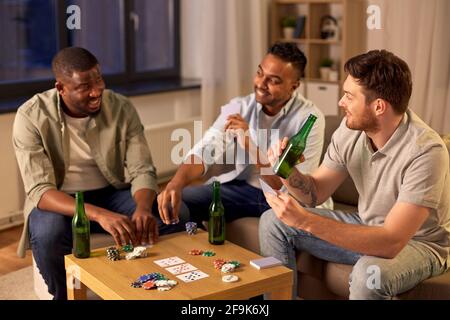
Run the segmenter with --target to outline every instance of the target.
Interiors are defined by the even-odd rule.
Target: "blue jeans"
[[[66,280],[64,261],[64,255],[70,254],[72,250],[72,239],[71,222],[72,218],[58,213],[50,212],[34,208],[29,217],[29,226],[30,240],[34,258],[40,272],[48,287],[49,293],[53,295],[55,300],[60,300],[67,299]],[[121,190],[117,190],[112,187],[107,187],[102,189],[84,192],[84,202],[118,213],[126,215],[131,218],[136,206],[129,189]],[[184,225],[188,218],[187,210],[181,210],[180,215],[180,223],[173,225],[166,225],[161,222],[157,207],[157,201],[155,200],[153,206],[152,213],[158,219],[159,231],[161,235],[184,230]],[[106,233],[100,225],[95,222],[91,222],[91,233],[100,232]]]
[[[271,208],[266,201],[264,194],[261,190],[252,186],[241,180],[235,180],[221,184],[220,192],[221,200],[225,210],[225,218],[228,223],[236,219],[244,217],[260,217],[262,213]],[[200,226],[202,221],[208,221],[209,215],[209,207],[212,201],[212,192],[213,194],[212,184],[206,185],[190,186],[183,189],[182,198],[183,202],[189,209],[191,220],[197,222]]]
[[[280,260],[288,267],[294,271],[293,297],[297,297],[297,278],[296,251],[305,251],[316,257],[327,261],[344,264],[353,265],[349,281],[350,299],[364,300],[371,299],[390,299],[414,287],[422,281],[428,278],[445,272],[446,266],[441,264],[436,255],[426,246],[421,242],[410,240],[400,253],[393,259],[388,259],[372,256],[363,255],[334,245],[318,238],[307,232],[287,226],[277,218],[272,210],[268,210],[261,217],[259,227],[259,237],[262,256],[274,256]],[[349,224],[363,224],[356,212],[352,214],[324,209],[307,209],[313,213]]]

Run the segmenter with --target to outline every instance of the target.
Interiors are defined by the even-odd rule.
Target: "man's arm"
[[[234,143],[232,139],[225,139],[224,131],[226,126],[224,117],[219,116],[210,128],[206,132],[200,141],[195,144],[186,157],[183,164],[178,168],[176,174],[167,185],[164,191],[158,195],[158,207],[161,218],[164,223],[169,224],[173,219],[177,219],[180,206],[181,206],[181,196],[183,188],[193,181],[202,177],[214,162],[222,157],[229,144]],[[224,139],[226,144],[222,144]],[[215,150],[211,154],[211,149]],[[170,211],[172,207],[172,215]]]
[[[156,177],[156,169],[153,162],[148,142],[145,137],[144,133],[144,129],[136,110],[130,102],[127,109],[127,122],[122,124],[127,126],[126,137],[126,145],[127,147],[125,156],[127,169],[130,177],[131,188],[131,192],[134,197],[136,191],[143,189],[150,189],[156,192],[158,189]]]
[[[402,202],[396,203],[387,216],[382,226],[369,226],[348,224],[314,214],[301,207],[296,200],[286,194],[281,194],[277,197],[266,194],[269,203],[274,210],[279,219],[288,225],[308,232],[321,239],[340,247],[366,255],[370,255],[390,259],[395,257],[404,247],[426,220],[430,212],[429,208],[408,203]]]
[[[170,224],[172,219],[177,219],[181,203],[181,199],[182,189],[193,181],[203,176],[204,172],[204,165],[202,160],[196,155],[192,154],[177,170],[174,177],[172,179],[167,185],[165,189],[158,195],[158,207],[160,216],[165,224]],[[172,210],[172,217],[171,214],[170,207]]]
[[[132,243],[137,244],[133,225],[127,216],[115,213],[100,207],[85,202],[85,210],[89,220],[99,223],[101,227],[113,236],[117,245]],[[63,192],[55,189],[50,189],[43,194],[38,204],[38,208],[45,211],[56,212],[63,215],[69,216],[73,216],[75,209],[75,202],[74,198]]]
[[[343,182],[347,176],[347,172],[334,170],[329,168],[324,165],[322,165],[310,175],[305,175],[301,173],[295,167],[287,180],[281,179],[282,183],[286,186],[289,192],[303,204],[309,207],[314,207],[326,201]]]
[[[256,145],[250,137],[249,127],[247,122],[239,114],[235,114],[229,116],[225,125],[225,130],[230,130],[236,135],[237,141],[242,149],[244,149],[247,153],[249,155],[250,163],[254,163],[261,173],[260,174],[261,178],[273,188],[276,189],[280,189],[283,185],[279,177],[273,173],[269,159],[267,157],[266,153],[262,152],[260,148]]]
[[[136,209],[132,217],[132,222],[134,223],[136,230],[136,243],[145,245],[149,243],[155,243],[158,239],[159,230],[158,229],[158,224],[155,218],[152,213],[152,205],[154,201],[157,193],[153,190],[145,188],[135,191],[133,198],[136,204]],[[151,238],[148,237],[151,235]]]
[[[57,190],[53,164],[49,158],[48,151],[44,149],[42,138],[38,129],[34,124],[31,118],[20,109],[16,115],[13,128],[13,144],[21,174],[23,179],[25,191],[28,197],[36,207],[42,210],[53,212],[68,216],[73,216],[75,209],[75,201],[72,197],[65,193]],[[106,231],[113,235],[117,244],[126,243],[134,239],[134,234],[131,222],[128,218],[104,209],[85,203],[86,212],[90,220],[98,222]]]
[[[304,205],[309,207],[313,207],[326,201],[343,182],[348,174],[346,171],[340,170],[334,170],[322,165],[314,171],[311,175],[307,175],[300,173],[296,167],[294,167],[288,179],[279,178],[281,182],[285,185],[290,193],[299,201]],[[272,166],[273,166],[288,144],[288,139],[286,136],[267,151],[267,156]],[[298,160],[303,161],[304,157]]]

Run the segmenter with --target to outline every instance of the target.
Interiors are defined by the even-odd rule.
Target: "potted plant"
[[[281,24],[283,31],[283,37],[286,39],[292,39],[295,30],[296,24],[296,18],[292,16],[287,16],[283,18],[282,17]]]
[[[334,62],[333,61],[331,58],[327,57],[321,60],[319,68],[320,72],[321,79],[324,80],[329,80],[329,75]]]

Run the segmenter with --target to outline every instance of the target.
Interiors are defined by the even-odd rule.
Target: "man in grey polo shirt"
[[[262,254],[266,256],[275,256],[291,269],[296,270],[295,250],[305,250],[324,260],[354,265],[350,280],[350,299],[389,299],[412,288],[425,279],[445,272],[450,264],[449,258],[450,210],[450,180],[448,151],[440,137],[407,107],[412,90],[411,73],[406,63],[391,53],[384,50],[375,50],[352,58],[344,65],[348,75],[343,88],[345,93],[339,103],[347,115],[333,136],[322,165],[310,175],[304,175],[296,170],[284,183],[291,195],[279,193],[277,197],[265,193],[268,202],[272,209],[264,213],[260,221],[260,242]],[[314,208],[332,194],[348,175],[352,178],[359,193],[358,212],[353,214]],[[286,138],[267,154],[272,164],[286,146]],[[376,281],[370,281],[375,269],[380,276]]]

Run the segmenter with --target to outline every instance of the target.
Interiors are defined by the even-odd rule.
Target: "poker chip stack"
[[[140,276],[137,280],[131,283],[131,286],[135,288],[138,288],[143,287],[144,284],[148,282],[152,282],[153,283],[158,280],[167,280],[167,279],[164,275],[160,273],[155,272],[153,273],[145,274]],[[150,286],[149,290],[151,288]]]
[[[133,260],[133,259],[145,257],[147,255],[146,250],[146,248],[142,246],[138,246],[140,247],[135,247],[132,252],[127,253],[125,257],[128,260]]]
[[[198,249],[193,249],[189,251],[189,254],[192,255],[202,255],[203,253],[203,251]]]
[[[176,284],[177,286],[177,281],[173,280],[170,280],[161,273],[148,273],[150,274],[145,274],[141,276],[135,281],[130,284],[134,288],[142,288],[146,290],[156,289],[159,291],[166,291],[172,289]]]
[[[186,226],[186,230],[189,235],[193,235],[197,233],[197,223],[193,222],[188,222],[184,225]]]
[[[224,273],[230,273],[234,272],[235,268],[236,268],[234,264],[228,263],[226,263],[222,265],[221,270]]]
[[[214,268],[220,270],[224,273],[229,273],[234,272],[234,270],[240,266],[240,262],[238,261],[227,261],[223,259],[216,259],[213,261],[214,267]]]
[[[226,262],[224,259],[216,259],[213,261],[214,267],[215,269],[220,270],[222,267]]]
[[[120,260],[120,254],[119,250],[115,247],[110,247],[106,249],[107,254],[107,258],[112,261],[115,261]]]
[[[155,286],[156,286],[158,291],[167,291],[173,288],[177,283],[177,281],[173,280],[159,280],[155,281]]]
[[[215,252],[208,250],[209,251],[205,251],[201,254],[204,256],[210,257],[215,256]]]

